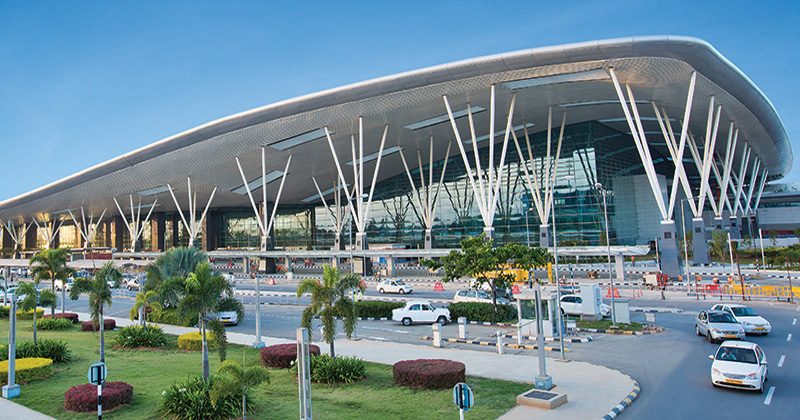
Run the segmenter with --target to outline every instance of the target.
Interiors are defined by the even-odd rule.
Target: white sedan
[[[762,350],[756,343],[739,341],[725,341],[720,346],[715,354],[708,357],[713,360],[711,368],[711,377],[712,385],[733,388],[754,390],[763,393],[763,386],[768,377],[767,360]]]
[[[10,287],[7,292],[0,290],[0,303],[7,304],[6,301],[6,294],[8,294],[10,302],[10,296],[16,291],[16,287]],[[17,303],[21,303],[27,295],[17,295]]]
[[[583,314],[582,303],[582,298],[579,296],[570,294],[568,295],[562,295],[560,307],[563,315],[579,316]],[[609,305],[602,303],[600,305],[600,312],[601,316],[606,317],[610,315],[611,309]]]
[[[388,293],[392,293],[407,294],[412,292],[413,288],[402,281],[398,280],[386,280],[377,284],[376,289],[380,294]]]
[[[414,323],[438,323],[442,325],[446,324],[450,318],[450,311],[445,308],[437,308],[428,301],[424,300],[413,300],[406,303],[404,307],[393,309],[392,314],[392,320],[398,322],[402,322],[403,325],[408,326]]]
[[[237,325],[239,321],[237,312],[233,311],[222,311],[217,313],[218,318],[220,322],[224,325]]]
[[[717,304],[711,309],[713,310],[722,311],[732,315],[735,320],[742,326],[746,334],[761,334],[765,335],[771,332],[771,326],[769,322],[757,314],[754,310],[747,306],[738,304]]]
[[[54,286],[56,291],[62,291],[60,290],[64,287],[64,283],[62,280],[58,279],[54,281]],[[74,279],[72,278],[68,278],[66,282],[66,290],[68,293],[71,289]]]
[[[488,293],[482,290],[469,289],[467,290],[458,290],[454,296],[453,301],[456,302],[471,302],[492,303],[492,300],[490,292]],[[506,305],[510,304],[510,300],[498,296],[496,299],[496,304],[502,304]]]

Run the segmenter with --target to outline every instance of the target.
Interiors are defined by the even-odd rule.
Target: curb
[[[356,319],[364,321],[392,321],[392,319],[391,318],[371,317],[359,317]],[[334,317],[335,320],[343,320],[343,318],[341,317]],[[321,317],[317,315],[312,318],[316,319],[321,319]]]
[[[442,341],[445,342],[467,344],[479,345],[486,346],[492,346],[496,347],[498,344],[494,341],[466,340],[450,338],[442,338]],[[538,346],[534,345],[520,345],[508,343],[504,343],[502,347],[511,348],[531,350],[538,350]],[[560,352],[560,348],[544,346],[544,351]],[[428,341],[432,341],[434,337],[425,336],[421,339]],[[565,352],[569,352],[569,350],[565,348]]]
[[[633,378],[629,375],[627,375],[634,383],[633,389],[626,398],[625,398],[602,418],[602,420],[613,420],[633,402],[638,396],[641,390],[639,383]]]
[[[579,332],[588,332],[605,334],[618,335],[648,335],[655,334],[661,332],[661,330],[657,331],[627,331],[615,330],[595,329],[591,329],[577,328],[576,330]]]
[[[518,324],[506,323],[496,323],[490,322],[472,321],[468,321],[465,323],[473,325],[496,326],[505,327],[516,327],[517,325]]]
[[[683,309],[675,308],[649,308],[631,307],[630,312],[654,313],[684,313]]]
[[[593,341],[592,337],[582,337],[580,338],[568,338],[563,342],[568,343],[587,343]],[[561,340],[557,337],[547,337],[543,340],[546,342],[558,342]],[[503,337],[506,338],[515,339],[518,337],[514,334],[505,334]],[[535,340],[538,339],[534,336],[523,336],[523,338],[531,340]]]

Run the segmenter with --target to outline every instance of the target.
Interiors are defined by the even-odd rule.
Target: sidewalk
[[[54,418],[50,417],[14,402],[0,397],[0,413],[2,413],[2,418],[7,419],[43,420],[54,420]]]
[[[636,384],[632,378],[618,371],[594,364],[575,361],[565,363],[547,358],[547,373],[552,377],[557,389],[568,394],[568,403],[553,410],[547,410],[526,406],[517,406],[500,418],[506,420],[535,418],[540,419],[601,419],[630,395]],[[339,338],[336,342],[336,351],[338,355],[356,356],[366,361],[384,364],[392,364],[401,360],[425,358],[438,358],[459,361],[465,364],[467,375],[533,384],[534,377],[538,375],[538,359],[535,352],[524,355],[500,355],[493,353],[459,349],[437,348],[431,346],[363,340],[353,341]],[[254,334],[228,333],[228,342],[250,346],[255,340]],[[156,323],[168,334],[175,335],[196,331],[196,329]],[[295,341],[266,337],[261,338],[268,345],[290,343]],[[128,318],[114,318],[119,327],[134,324]],[[328,351],[328,344],[317,343],[323,353]],[[88,319],[89,314],[79,313],[80,319]],[[480,395],[475,399],[480,405]]]

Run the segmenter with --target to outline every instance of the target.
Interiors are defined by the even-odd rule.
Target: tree
[[[778,234],[776,230],[777,229],[771,229],[768,234],[772,243],[772,247],[775,248],[777,243],[777,238]]]
[[[161,310],[162,306],[159,300],[158,294],[155,291],[151,290],[145,292],[143,291],[136,294],[136,301],[129,313],[130,319],[134,320],[141,308],[143,314],[140,320],[142,327],[146,327],[146,317],[149,309]]]
[[[52,290],[46,289],[39,292],[38,287],[38,281],[34,280],[34,282],[20,282],[15,293],[20,296],[25,296],[19,305],[21,310],[26,311],[33,311],[33,335],[34,343],[37,343],[37,317],[36,310],[37,306],[49,307],[54,308],[56,304],[57,299],[55,294]]]
[[[211,327],[216,337],[221,361],[225,359],[227,341],[224,326],[216,319],[208,319],[218,311],[218,307],[225,294],[232,295],[232,289],[229,282],[222,275],[211,275],[209,262],[202,262],[188,277],[185,282],[184,295],[179,304],[180,311],[185,314],[197,312],[198,316],[198,324],[202,338],[202,359],[203,378],[207,382],[210,376],[209,369],[207,337],[207,326]]]
[[[302,313],[301,325],[309,330],[309,337],[311,337],[311,321],[314,316],[320,316],[323,328],[324,339],[329,344],[331,357],[335,359],[334,342],[334,337],[336,333],[336,317],[342,317],[344,331],[349,339],[354,332],[357,321],[357,316],[354,303],[350,297],[351,291],[358,289],[363,292],[365,288],[361,285],[360,276],[351,273],[340,275],[338,268],[325,265],[322,283],[315,279],[306,278],[300,281],[297,290],[297,298],[306,293],[311,293],[311,303]]]
[[[794,235],[798,238],[799,242],[800,240],[800,227],[798,227],[793,230]]]
[[[712,232],[712,240],[709,244],[711,253],[718,258],[723,259],[727,249],[727,237],[724,231],[717,229]]]
[[[31,257],[29,263],[31,267],[31,276],[38,281],[43,280],[51,280],[51,289],[55,289],[55,280],[62,280],[62,311],[63,313],[66,288],[66,280],[70,277],[76,274],[75,270],[66,266],[70,256],[70,250],[67,248],[58,248],[56,249],[46,249],[39,253]],[[54,317],[55,309],[55,305],[51,309],[51,317]]]
[[[112,293],[107,281],[118,281],[122,276],[120,270],[113,265],[113,262],[109,261],[100,268],[92,279],[78,278],[70,291],[70,299],[75,300],[79,298],[80,294],[85,293],[89,295],[89,308],[93,325],[100,330],[100,361],[105,362],[104,330],[103,317],[103,312],[104,306],[110,307],[112,302]]]
[[[177,247],[168,250],[157,258],[155,262],[146,267],[147,278],[146,289],[157,291],[162,306],[171,307],[177,306],[182,297],[186,278],[197,269],[198,265],[207,260],[207,254],[193,247]]]
[[[461,250],[453,250],[438,261],[432,260],[424,260],[422,265],[434,269],[444,267],[445,273],[442,279],[445,283],[465,277],[475,277],[474,287],[478,289],[487,284],[491,291],[493,305],[496,311],[496,304],[497,290],[508,288],[515,275],[506,269],[520,269],[529,271],[535,267],[545,265],[550,258],[546,249],[539,247],[527,247],[519,244],[509,243],[499,248],[495,248],[492,239],[487,239],[483,234],[479,237],[470,237],[461,241]]]
[[[223,397],[236,394],[238,392],[242,392],[242,408],[243,420],[246,420],[247,408],[247,404],[246,397],[249,390],[262,384],[270,382],[269,370],[261,366],[256,366],[244,368],[235,361],[225,361],[221,365],[216,374],[218,379],[214,384],[210,394],[212,404],[216,404]]]

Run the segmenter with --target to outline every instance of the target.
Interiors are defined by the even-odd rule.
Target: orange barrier
[[[621,297],[618,289],[616,288],[613,289],[614,294],[614,298],[619,298]],[[611,296],[611,288],[609,288],[607,292],[606,297],[610,298]]]
[[[441,282],[437,282],[434,287],[433,291],[444,291],[443,285]]]

